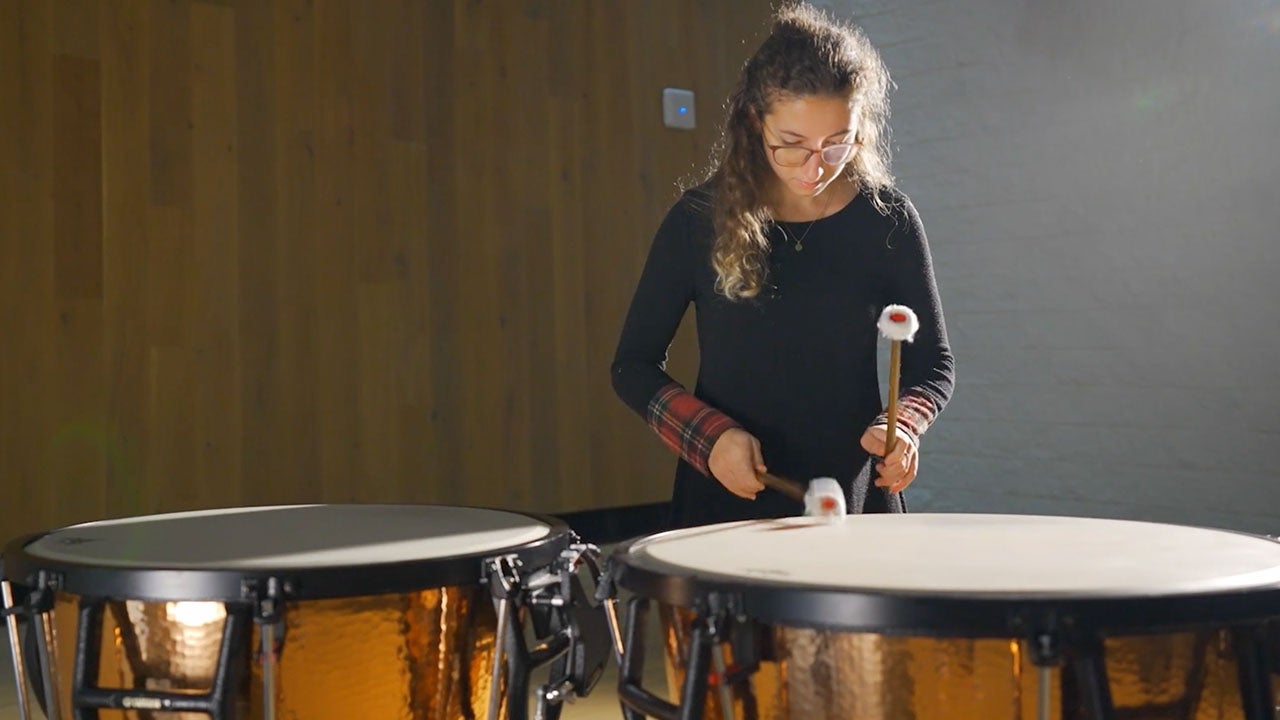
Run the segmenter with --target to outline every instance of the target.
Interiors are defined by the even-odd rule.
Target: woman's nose
[[[814,182],[820,179],[824,172],[823,164],[819,153],[813,153],[803,167],[804,178],[806,182]]]

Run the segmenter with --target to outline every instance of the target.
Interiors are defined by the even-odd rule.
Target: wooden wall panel
[[[702,168],[736,71],[764,29],[767,0],[309,1],[29,0],[0,3],[0,357],[0,536],[90,519],[221,505],[322,501],[463,503],[555,512],[660,500],[668,495],[673,459],[611,392],[607,364],[653,230],[675,196],[675,181]],[[694,87],[701,127],[694,133],[666,130],[659,120],[663,86]],[[672,356],[675,374],[690,382],[695,353],[687,323]]]

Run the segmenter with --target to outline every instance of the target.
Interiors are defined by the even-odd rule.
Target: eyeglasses
[[[771,152],[774,160],[779,166],[790,167],[797,167],[805,165],[813,154],[819,153],[823,162],[829,165],[837,165],[847,162],[859,148],[861,143],[855,142],[829,145],[817,151],[802,146],[774,145],[765,144]]]

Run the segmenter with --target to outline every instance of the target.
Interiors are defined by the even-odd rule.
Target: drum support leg
[[[503,671],[508,648],[508,638],[512,633],[513,598],[519,589],[518,559],[513,554],[490,559],[487,564],[487,580],[494,603],[496,618],[496,629],[494,641],[493,662],[491,670],[489,697],[488,720],[497,720],[501,711]],[[516,703],[509,703],[508,712],[514,712]],[[518,718],[523,718],[525,713],[521,713]]]
[[[546,646],[537,648],[531,653],[526,643],[522,628],[515,615],[515,609],[511,600],[505,598],[500,601],[500,613],[508,616],[505,623],[499,618],[499,625],[505,625],[504,631],[498,636],[496,644],[504,646],[507,669],[508,720],[526,720],[528,715],[529,677],[531,667],[539,664],[546,658],[553,656],[553,651]],[[495,660],[503,654],[495,653]],[[491,715],[497,706],[491,706]]]
[[[9,637],[11,657],[13,662],[17,693],[18,712],[21,720],[30,720],[30,715],[25,662],[22,651],[22,646],[19,636],[19,628],[16,613],[18,609],[16,606],[11,583],[7,580],[0,580],[0,595],[2,595],[4,614]]]
[[[1052,682],[1052,666],[1062,664],[1061,708],[1063,720],[1115,720],[1116,716],[1105,665],[1105,649],[1102,639],[1096,636],[1072,637],[1066,647],[1057,630],[1036,633],[1027,640],[1031,657],[1038,669],[1038,720],[1048,720],[1051,715],[1050,689]]]
[[[1053,667],[1062,663],[1062,648],[1056,633],[1037,633],[1027,638],[1028,654],[1036,666],[1036,674],[1038,681],[1036,691],[1036,720],[1049,720],[1053,713],[1053,709],[1050,692],[1053,684]],[[1069,716],[1066,712],[1066,690],[1062,694],[1062,719],[1066,720]]]
[[[1273,720],[1277,717],[1270,675],[1270,659],[1262,628],[1238,628],[1232,631],[1232,643],[1237,662],[1239,687],[1244,708],[1244,716],[1246,720]]]
[[[623,639],[621,629],[621,625],[618,618],[616,597],[606,597],[602,602],[605,612],[612,642],[615,659],[620,665],[624,652]]]
[[[1052,675],[1052,669],[1049,665],[1038,666],[1038,689],[1037,720],[1050,720],[1052,711],[1051,695]]]
[[[99,675],[100,657],[100,641],[103,611],[103,600],[83,598],[80,602],[73,677],[72,704],[76,720],[99,720],[98,707],[81,703],[83,692],[94,684]]]
[[[761,659],[763,640],[761,627],[754,622],[744,617],[738,617],[730,626],[729,635],[735,667],[731,669],[727,680],[734,686],[740,689],[739,697],[744,720],[759,720],[759,710],[755,694],[752,689],[750,679],[759,668]]]
[[[279,578],[272,577],[267,579],[256,604],[254,621],[259,626],[262,675],[262,720],[275,720],[277,711],[277,634],[282,625],[284,609],[282,588]]]
[[[1061,651],[1056,634],[1047,632],[1031,636],[1026,642],[1030,650],[1029,654],[1037,668],[1038,683],[1037,688],[1037,720],[1050,720],[1052,710],[1051,701],[1052,667],[1061,663]]]
[[[695,621],[686,664],[685,684],[681,695],[682,705],[678,707],[658,697],[642,687],[645,651],[644,642],[644,628],[649,609],[649,599],[637,596],[630,599],[625,632],[624,652],[619,673],[618,694],[625,720],[643,720],[646,716],[666,720],[694,720],[702,717],[707,691],[707,676],[710,663],[710,645],[707,628],[703,622]]]
[[[618,694],[625,720],[641,720],[645,717],[674,718],[678,711],[676,707],[641,688],[645,650],[643,631],[649,610],[649,602],[647,598],[636,596],[629,601],[625,630],[625,640],[622,644],[624,651],[620,662]]]
[[[710,631],[705,623],[696,620],[692,631],[684,687],[682,691],[682,705],[679,720],[701,720],[706,699],[712,639]]]
[[[191,694],[97,687],[101,647],[101,634],[105,600],[85,598],[80,603],[78,615],[78,634],[73,676],[72,703],[75,720],[97,720],[101,709],[115,709],[205,713],[213,720],[231,720],[235,715],[236,692],[242,680],[249,639],[249,608],[245,606],[227,607],[217,667],[210,692],[202,694]]]
[[[510,611],[510,599],[503,597],[496,602],[495,610],[497,622],[494,644],[494,653],[491,671],[488,716],[488,720],[496,720],[499,716],[502,696],[501,685],[506,647],[505,639],[508,633],[508,618]]]
[[[716,685],[721,707],[721,713],[724,720],[735,720],[733,689],[731,685],[723,645],[720,641],[719,634],[715,632],[714,619],[710,617],[707,621],[709,638],[711,647],[711,656],[718,681]]]
[[[57,681],[57,662],[56,633],[53,621],[53,582],[41,571],[37,589],[32,594],[31,603],[33,625],[32,631],[36,631],[36,622],[41,633],[41,641],[37,643],[37,653],[40,661],[48,718],[61,718],[60,702],[61,698]]]
[[[649,599],[636,595],[630,602],[625,633],[625,650],[619,675],[618,693],[625,720],[642,720],[647,716],[664,720],[702,720],[708,692],[708,678],[712,663],[713,645],[718,641],[713,618],[702,608],[695,612],[685,665],[684,683],[680,694],[681,702],[679,707],[659,698],[641,686],[644,664],[644,625],[649,609]]]
[[[226,616],[220,646],[219,665],[216,671],[210,694],[214,710],[211,720],[231,720],[236,717],[236,699],[247,667],[251,642],[251,612],[247,606],[226,606]]]
[[[1082,718],[1086,720],[1115,720],[1116,714],[1106,670],[1104,643],[1099,636],[1077,638],[1071,645],[1069,661],[1063,671],[1062,701],[1064,718]]]

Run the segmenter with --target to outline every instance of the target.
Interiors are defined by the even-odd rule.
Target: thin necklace
[[[829,192],[827,197],[818,216],[810,222],[801,235],[798,238],[788,231],[781,221],[777,222],[778,227],[783,231],[784,237],[794,242],[795,251],[799,252],[803,250],[803,242],[816,222],[824,217],[827,209],[831,201],[832,193]]]

